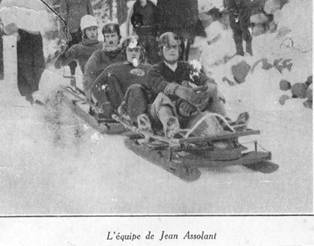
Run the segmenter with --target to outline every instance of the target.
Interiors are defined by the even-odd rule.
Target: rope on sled
[[[255,140],[251,140],[253,141],[245,141],[241,142],[243,141],[239,142],[243,145],[252,144],[256,145],[262,150],[266,152],[270,152],[270,151],[263,147],[260,143]]]
[[[259,147],[261,149],[266,152],[269,152],[269,150],[268,150],[262,146],[262,145],[257,142],[255,142]]]

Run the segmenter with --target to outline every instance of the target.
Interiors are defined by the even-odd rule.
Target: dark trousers
[[[118,80],[117,80],[112,77],[110,77],[103,82],[95,85],[91,90],[92,97],[91,95],[91,97],[92,101],[96,104],[98,108],[102,110],[102,113],[105,117],[110,118],[112,113],[118,108],[122,101],[123,100],[124,92]]]
[[[142,114],[148,112],[148,107],[150,100],[150,98],[147,92],[142,85],[138,84],[132,84],[127,90],[124,97],[123,101],[123,105],[125,113],[129,116],[131,120],[135,123],[137,122],[137,117]]]
[[[32,93],[38,90],[41,76],[45,68],[45,61],[43,51],[43,46],[41,34],[32,34],[27,32],[23,30],[19,30],[19,39],[17,43],[17,71],[18,87],[20,94],[28,99],[32,97]]]
[[[74,45],[81,42],[82,40],[82,33],[79,29],[79,31],[72,33],[71,34],[72,39],[68,44],[68,48],[69,48]],[[75,75],[75,71],[77,66],[77,62],[75,61],[71,61],[73,62],[70,62],[68,66],[69,66],[71,73],[71,75]]]
[[[192,39],[180,38],[181,40],[181,50],[179,60],[188,61],[189,57],[190,47],[193,41]]]
[[[118,81],[110,78],[106,82],[106,87],[99,85],[94,88],[92,94],[92,98],[96,103],[97,106],[102,109],[104,116],[110,118],[112,113],[118,109],[123,101],[123,110],[129,115],[134,122],[136,122],[137,116],[147,111],[148,102],[148,98],[146,90],[139,84],[132,84],[126,89],[117,82]]]
[[[246,41],[246,45],[251,45],[252,37],[249,31],[250,23],[250,11],[248,10],[243,10],[238,14],[240,15],[235,15],[234,13],[230,13],[229,20],[230,18],[230,27],[232,28],[233,32],[233,36],[236,47],[237,54],[241,54],[242,55],[244,54],[243,47],[243,40]]]
[[[4,78],[4,70],[3,55],[3,39],[1,35],[0,38],[0,80]]]

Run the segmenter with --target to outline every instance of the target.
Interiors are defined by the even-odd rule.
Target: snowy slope
[[[200,13],[205,12],[212,8],[217,7],[215,8],[223,9],[223,0],[198,0],[198,5],[199,11]]]
[[[257,138],[263,147],[273,152],[273,161],[280,166],[279,170],[271,174],[258,173],[239,166],[226,168],[202,169],[202,177],[194,183],[186,183],[137,156],[125,148],[122,136],[114,136],[100,135],[77,118],[67,109],[53,100],[53,93],[58,85],[69,83],[62,75],[67,72],[48,67],[41,80],[40,92],[45,98],[50,97],[51,101],[47,109],[29,105],[18,94],[16,86],[16,58],[14,37],[5,37],[5,80],[0,81],[0,157],[1,195],[0,214],[31,214],[69,214],[174,213],[301,213],[312,212],[312,111],[303,107],[302,102],[297,99],[289,101],[283,106],[279,105],[278,98],[281,94],[278,83],[283,77],[292,81],[304,81],[311,72],[311,51],[304,53],[296,49],[286,48],[279,49],[280,41],[274,34],[261,36],[254,40],[255,57],[235,58],[225,65],[211,68],[220,88],[227,100],[228,113],[233,119],[239,112],[248,111],[251,116],[250,127],[262,130],[262,135]],[[280,73],[274,69],[267,71],[258,66],[241,85],[231,86],[221,81],[223,75],[231,78],[230,67],[244,58],[251,65],[257,60],[265,57],[270,60],[280,57],[292,58],[294,66],[291,72]],[[299,3],[295,7],[295,15],[301,12],[311,17],[309,9],[311,1],[295,0]],[[296,35],[304,35],[306,43],[310,38],[310,33],[290,33],[291,37],[297,40]]]
[[[282,93],[279,89],[279,81],[284,78],[293,83],[300,82],[304,82],[308,76],[312,74],[312,52],[311,45],[312,41],[311,24],[308,20],[311,15],[311,1],[307,0],[298,1],[292,0],[281,9],[281,16],[279,23],[278,30],[285,28],[291,31],[282,37],[278,32],[272,34],[270,33],[253,38],[253,46],[254,56],[241,57],[237,56],[226,64],[222,65],[207,67],[206,69],[210,71],[212,76],[218,82],[227,98],[233,98],[233,95],[228,96],[229,91],[237,90],[235,91],[243,90],[242,97],[253,97],[246,100],[249,105],[255,104],[259,108],[266,108],[272,110],[282,110],[283,108],[277,102],[279,97]],[[283,73],[279,73],[275,68],[267,71],[262,69],[260,64],[250,72],[246,80],[248,82],[234,88],[230,88],[230,86],[221,81],[224,76],[232,80],[231,67],[243,60],[252,66],[261,58],[265,58],[271,63],[276,59],[280,58],[285,59],[292,59],[293,67],[291,73],[285,69]],[[218,60],[221,59],[226,55],[230,55],[230,49],[225,49],[225,47],[235,46],[230,35],[230,39],[223,39],[224,45],[216,45],[215,48],[220,46],[221,52],[217,52],[221,57],[214,57]],[[249,90],[262,90],[265,94],[255,95],[258,93],[248,93]],[[261,100],[266,95],[272,99],[269,101],[260,100],[255,96],[260,96]],[[213,57],[205,57],[209,61]],[[202,52],[209,55],[211,52]],[[312,113],[305,109],[304,109],[305,112]],[[291,15],[292,10],[294,10],[294,14]],[[212,48],[207,46],[209,50]],[[214,59],[211,63],[215,63]],[[291,46],[291,39],[293,43]]]
[[[33,1],[27,1],[23,3],[22,1],[17,4],[12,3],[9,1],[2,1],[0,5],[0,15],[2,20],[5,25],[11,23],[15,23],[18,27],[31,32],[41,32],[43,33],[52,30],[56,30],[55,23],[55,16],[48,12],[43,4],[37,0],[36,1],[32,0]]]

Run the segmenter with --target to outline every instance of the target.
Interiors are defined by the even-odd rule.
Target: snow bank
[[[277,18],[279,24],[278,28],[288,27],[291,31],[288,36],[292,38],[294,43],[294,47],[305,51],[312,47],[312,0],[290,0],[288,4],[284,5],[281,11],[281,13]]]
[[[59,49],[59,45],[57,39],[53,40],[47,39],[45,34],[55,32],[58,28],[56,24],[56,17],[52,13],[47,11],[44,5],[38,1],[32,1],[3,1],[0,5],[0,16],[4,24],[4,25],[12,23],[16,24],[18,28],[23,29],[32,33],[36,33],[40,32],[43,37],[43,45],[44,55],[46,58],[50,55],[54,54],[57,49]]]
[[[20,8],[18,3],[17,6],[13,6],[1,4],[0,7],[0,15],[2,20],[5,25],[10,23],[14,23],[20,28],[32,32],[42,32],[42,33],[50,31],[56,30],[55,17],[44,9],[38,10],[35,6],[34,9],[22,6]],[[28,1],[31,2],[33,1]]]
[[[37,11],[44,11],[46,10],[46,6],[39,0],[2,0],[0,4],[0,8],[3,7],[14,7],[31,9]]]
[[[237,56],[225,64],[220,64],[216,66],[206,67],[210,74],[218,83],[226,98],[234,102],[242,101],[244,105],[248,106],[249,108],[261,110],[283,110],[283,108],[294,111],[301,105],[302,109],[302,100],[292,99],[285,106],[281,106],[278,102],[279,97],[284,93],[279,90],[279,80],[285,79],[293,83],[300,82],[305,82],[307,77],[312,74],[312,56],[311,47],[312,38],[311,23],[312,9],[310,0],[292,0],[285,5],[280,16],[279,24],[279,28],[287,28],[292,31],[285,35],[279,35],[279,31],[276,33],[270,33],[253,38],[253,49],[254,57],[247,56],[243,57]],[[292,59],[293,66],[291,71],[285,70],[281,73],[274,67],[269,70],[265,70],[259,65],[252,71],[248,75],[245,83],[230,87],[230,85],[223,81],[224,76],[233,81],[233,77],[231,73],[231,67],[244,59],[251,67],[261,58],[266,58],[271,65],[275,59]],[[234,40],[232,38],[224,40],[223,44],[220,42],[220,58],[214,57],[217,61],[230,52],[223,47],[234,46]],[[202,58],[209,60],[214,58],[210,54],[211,47],[209,45],[207,50],[203,50],[203,54],[207,54],[208,57]],[[216,48],[219,49],[219,44]],[[303,110],[310,111],[304,108]]]
[[[223,0],[198,0],[198,3],[199,13],[205,12],[211,9],[212,8],[217,7],[215,8],[223,9]]]

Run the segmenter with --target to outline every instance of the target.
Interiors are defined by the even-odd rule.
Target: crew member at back
[[[119,62],[125,60],[121,47],[119,45],[121,39],[119,25],[115,23],[108,23],[103,27],[102,31],[104,38],[104,43],[102,49],[95,51],[91,56],[87,62],[85,66],[85,71],[83,81],[84,90],[88,95],[92,85],[95,80],[102,72],[106,67],[116,62]]]
[[[67,65],[73,61],[78,61],[82,72],[85,73],[85,65],[90,57],[94,51],[101,49],[103,45],[103,42],[98,41],[98,24],[96,18],[90,15],[86,15],[82,17],[80,26],[82,31],[82,41],[79,43],[72,46],[58,57],[54,67],[58,68]]]

